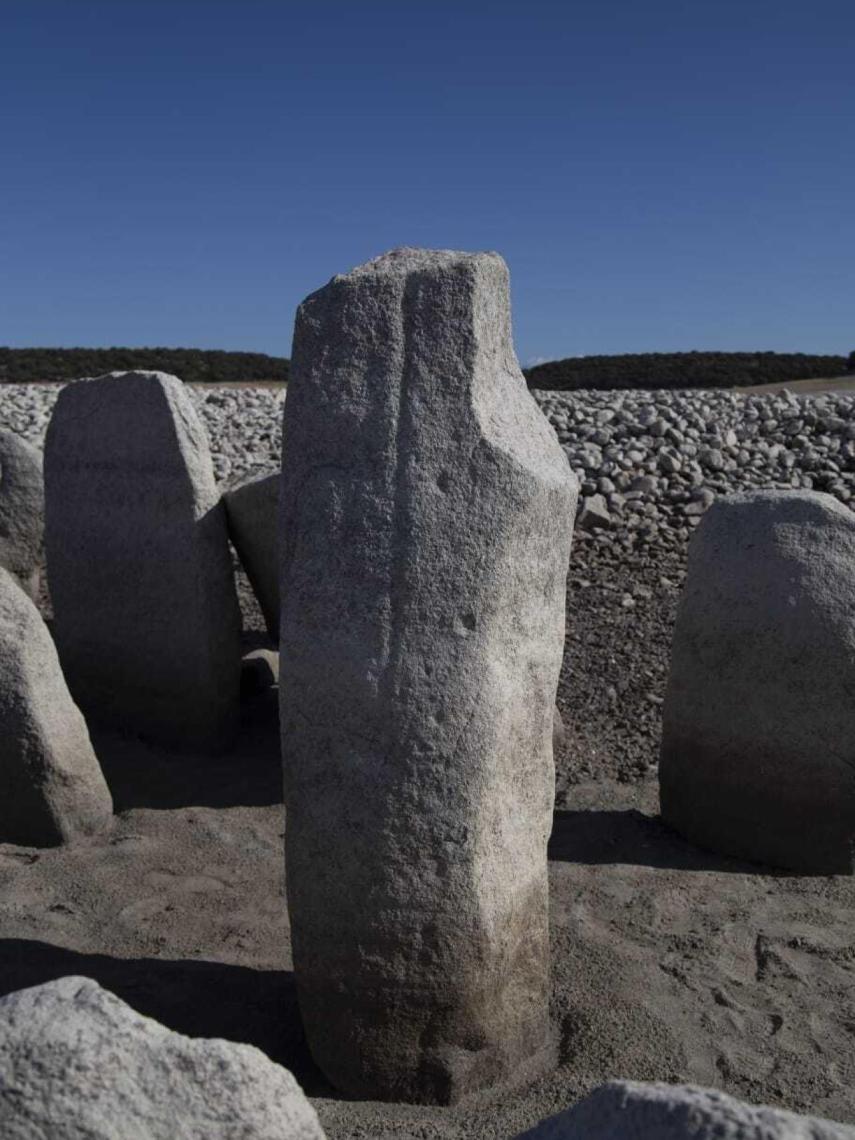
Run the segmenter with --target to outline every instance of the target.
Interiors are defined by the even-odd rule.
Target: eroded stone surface
[[[0,565],[11,571],[34,601],[38,595],[43,554],[44,516],[44,488],[42,470],[42,457],[38,451],[12,431],[0,429]]]
[[[120,1137],[142,1140],[316,1140],[324,1140],[316,1114],[289,1071],[273,1063],[256,1047],[215,1039],[190,1039],[142,1016],[90,978],[71,976],[7,995],[0,1002],[0,1131],[6,1140],[33,1140],[49,1136],[53,1140],[115,1140]]]
[[[0,783],[0,842],[32,846],[53,846],[106,830],[112,822],[112,799],[92,747],[84,718],[69,695],[52,638],[33,602],[11,574],[0,567]]]
[[[732,855],[811,873],[852,873],[855,841],[855,607],[855,515],[831,497],[813,491],[747,493],[718,500],[707,510],[690,547],[688,572],[675,627],[669,683],[665,700],[660,776],[662,814],[665,820],[695,843]]]
[[[648,1084],[614,1080],[598,1088],[573,1107],[544,1121],[520,1136],[516,1140],[855,1140],[855,1128],[819,1118],[804,1116],[768,1107],[751,1105],[720,1092],[686,1085]]]
[[[287,884],[297,982],[308,1039],[315,1058],[339,1089],[355,1094],[387,1099],[445,1102],[533,1069],[549,1056],[546,850],[554,790],[551,751],[554,700],[564,638],[564,594],[577,488],[557,441],[526,389],[511,345],[507,269],[498,255],[398,250],[337,278],[305,301],[298,311],[283,440],[280,694],[287,809]]]
[[[177,747],[227,748],[236,729],[240,664],[240,617],[227,538],[224,508],[214,479],[207,438],[195,410],[180,381],[163,373],[116,373],[63,388],[47,433],[45,459],[47,564],[59,654],[72,693],[88,715]]]

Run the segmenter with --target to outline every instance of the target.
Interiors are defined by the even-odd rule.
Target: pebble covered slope
[[[706,390],[690,391],[533,393],[554,429],[582,483],[582,512],[591,522],[612,522],[616,530],[637,531],[636,541],[660,541],[670,547],[684,539],[715,493],[760,487],[819,489],[848,502],[855,491],[855,393],[803,397],[787,392],[758,395]],[[208,430],[218,480],[229,484],[271,467],[279,457],[284,389],[190,389]],[[61,385],[6,385],[0,386],[0,423],[41,447],[50,415]],[[626,534],[619,539],[623,545],[633,545]]]
[[[558,701],[570,732],[565,754],[557,758],[559,806],[575,784],[606,776],[629,782],[655,774],[661,713],[674,615],[684,572],[688,539],[714,496],[752,488],[811,488],[827,492],[849,504],[855,491],[855,394],[802,395],[707,391],[533,392],[583,484],[568,589],[568,639]],[[216,476],[226,488],[278,466],[284,393],[281,388],[190,388],[209,433]],[[0,423],[41,447],[59,385],[0,385]]]

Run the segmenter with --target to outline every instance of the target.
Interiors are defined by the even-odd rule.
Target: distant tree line
[[[855,372],[855,351],[849,357],[833,355],[788,354],[771,352],[696,352],[607,355],[568,358],[531,367],[525,373],[529,387],[554,390],[593,389],[633,389],[726,388],[786,382],[817,377],[833,377]]]
[[[267,380],[288,381],[289,360],[258,353],[176,348],[16,348],[0,347],[0,382],[60,381],[102,375],[112,371],[153,370],[174,374],[185,382],[220,383]]]
[[[680,352],[573,357],[542,364],[524,370],[529,387],[546,389],[723,388],[774,383],[855,373],[855,351],[848,356],[796,354],[765,352]],[[0,382],[63,381],[115,371],[156,370],[174,374],[186,382],[288,381],[290,360],[258,353],[176,348],[0,348]]]

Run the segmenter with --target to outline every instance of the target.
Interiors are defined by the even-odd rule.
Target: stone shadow
[[[290,971],[269,971],[208,961],[115,958],[104,954],[85,954],[36,940],[0,939],[0,995],[71,975],[90,977],[139,1012],[182,1034],[192,1037],[215,1037],[256,1046],[272,1060],[290,1069],[308,1096],[338,1096],[314,1064],[308,1050],[299,1013],[294,976]]]
[[[92,743],[113,796],[115,813],[135,808],[172,809],[191,806],[216,808],[277,805],[283,802],[277,691],[274,687],[242,697],[239,734],[234,748],[222,754],[174,752],[142,740],[89,722]]]
[[[696,847],[684,839],[657,816],[651,816],[634,809],[624,810],[556,810],[553,817],[553,829],[548,848],[548,860],[589,865],[627,864],[654,868],[761,875],[777,877],[791,875],[796,873],[736,859]]]

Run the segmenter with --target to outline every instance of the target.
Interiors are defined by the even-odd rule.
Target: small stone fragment
[[[612,519],[605,498],[600,494],[594,494],[582,499],[582,506],[576,518],[576,526],[582,529],[587,530],[598,528],[607,528],[612,526]]]
[[[112,799],[91,744],[86,724],[68,692],[52,638],[32,601],[11,574],[0,567],[0,784],[0,842],[31,846],[55,846],[104,831],[112,824]]]
[[[243,658],[241,676],[241,695],[245,697],[252,697],[268,690],[278,685],[279,673],[279,655],[277,651],[261,648],[250,652]]]

